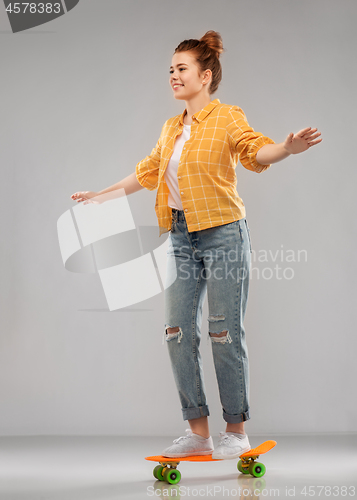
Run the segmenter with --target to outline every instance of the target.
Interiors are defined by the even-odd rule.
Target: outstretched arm
[[[135,172],[115,184],[99,192],[84,191],[75,193],[70,197],[75,201],[80,202],[84,202],[84,204],[88,204],[89,200],[94,199],[93,201],[97,203],[101,203],[108,200],[118,198],[119,196],[119,190],[124,189],[126,197],[127,196],[140,190],[143,189],[143,186],[139,184]],[[121,197],[123,192],[120,192]]]
[[[317,128],[312,129],[309,127],[300,131],[296,134],[292,133],[289,134],[283,143],[275,144],[266,144],[259,149],[256,155],[256,160],[263,165],[267,165],[278,162],[293,154],[297,154],[305,151],[311,147],[321,142],[323,138],[318,138],[322,133],[317,132]]]

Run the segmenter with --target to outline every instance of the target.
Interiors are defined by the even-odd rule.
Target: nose
[[[171,80],[177,80],[177,74],[175,69],[171,74]]]

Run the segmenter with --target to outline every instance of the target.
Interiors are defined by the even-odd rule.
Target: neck
[[[211,100],[210,96],[205,94],[206,95],[198,95],[187,101],[185,101],[186,105],[187,114],[186,115],[186,120],[191,121],[194,114],[198,112],[204,108],[209,104],[210,104]]]

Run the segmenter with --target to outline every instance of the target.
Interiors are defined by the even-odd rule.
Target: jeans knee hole
[[[176,338],[178,339],[178,343],[180,343],[182,338],[183,333],[181,328],[179,327],[166,327],[165,330],[165,335],[166,341],[170,341]]]
[[[219,333],[215,333],[209,332],[209,335],[211,338],[212,343],[219,343],[224,344],[228,342],[229,343],[233,342],[232,341],[231,337],[228,330],[225,330]]]
[[[225,320],[225,316],[223,315],[211,315],[208,317],[208,321],[214,322],[217,321],[221,321]]]

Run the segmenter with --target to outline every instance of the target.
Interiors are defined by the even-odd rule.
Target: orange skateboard
[[[153,469],[153,474],[155,478],[161,481],[166,481],[171,484],[177,484],[181,478],[181,474],[178,470],[177,467],[181,461],[200,462],[213,462],[222,460],[220,459],[212,459],[212,455],[189,456],[185,457],[170,458],[159,455],[160,456],[153,456],[145,457],[146,460],[155,461],[160,463]],[[244,474],[250,474],[255,477],[262,477],[266,471],[266,467],[261,463],[256,461],[260,455],[269,452],[277,443],[273,440],[268,440],[261,444],[257,447],[241,455],[237,467],[240,472]]]

